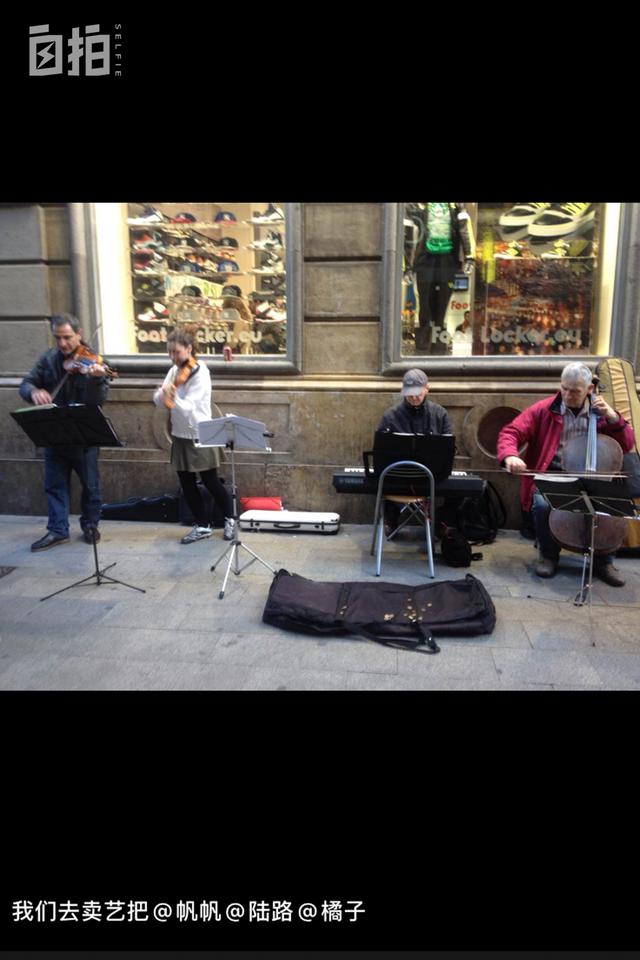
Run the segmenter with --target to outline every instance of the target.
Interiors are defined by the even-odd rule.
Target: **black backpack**
[[[458,529],[471,544],[488,544],[494,542],[498,531],[506,523],[506,511],[501,497],[497,490],[491,482],[487,480],[482,498],[464,498],[458,507],[456,519]]]
[[[449,566],[456,567],[469,567],[473,561],[482,559],[482,553],[473,553],[469,541],[459,529],[442,524],[441,528],[441,551],[443,559]]]

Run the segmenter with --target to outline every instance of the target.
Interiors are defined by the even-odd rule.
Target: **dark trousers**
[[[102,504],[99,486],[98,461],[98,447],[57,447],[44,449],[45,477],[45,490],[48,500],[48,530],[57,535],[66,537],[69,533],[69,512],[71,471],[75,471],[79,478],[82,486],[80,524],[83,530],[90,526],[98,526]]]
[[[450,345],[441,341],[439,335],[445,330],[444,321],[452,290],[451,284],[454,279],[458,264],[452,254],[426,255],[416,263],[415,271],[419,297],[419,327],[416,332],[416,353],[432,355],[450,353]]]
[[[195,519],[198,526],[204,527],[209,525],[206,508],[201,494],[197,486],[197,474],[192,472],[177,471],[180,483],[188,506]],[[231,496],[218,477],[216,468],[205,471],[201,471],[200,476],[204,485],[211,495],[213,499],[225,518],[232,517],[233,509]]]

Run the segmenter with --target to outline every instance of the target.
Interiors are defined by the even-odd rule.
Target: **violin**
[[[175,405],[173,398],[176,388],[180,386],[186,382],[194,369],[198,366],[198,361],[192,354],[185,363],[178,367],[173,376],[170,386],[171,394],[164,392],[163,402],[167,409],[172,409]]]
[[[118,377],[118,373],[106,364],[102,356],[91,351],[85,344],[81,343],[70,357],[66,358],[63,362],[63,367],[68,373],[79,372],[86,372],[91,365],[98,364],[104,368],[105,375],[111,379]]]
[[[72,373],[81,372],[88,373],[88,368],[95,364],[101,365],[104,369],[105,373],[104,375],[112,379],[118,377],[117,372],[108,366],[100,355],[91,351],[84,343],[81,343],[70,357],[66,358],[63,362],[63,366],[65,373],[51,394],[51,401],[53,401],[69,377]]]

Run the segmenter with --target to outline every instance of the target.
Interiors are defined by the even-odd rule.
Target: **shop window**
[[[108,355],[161,355],[165,359],[167,337],[177,324],[195,324],[200,355],[243,360],[292,360],[294,355],[291,316],[300,312],[300,283],[290,283],[291,270],[299,275],[301,258],[299,205],[264,202],[239,203],[213,203],[93,204],[91,218],[96,264],[96,326],[102,325],[102,347]]]
[[[394,290],[387,363],[404,362],[413,357],[558,357],[607,353],[609,346],[620,204],[474,203],[443,204],[405,203],[395,214],[395,267],[390,270]]]

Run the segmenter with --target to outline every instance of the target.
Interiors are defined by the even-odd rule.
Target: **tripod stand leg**
[[[231,545],[231,552],[221,590],[219,593],[219,599],[223,599],[232,564],[235,559],[235,567],[238,567],[237,554],[237,547],[238,545],[234,539]],[[233,571],[237,574],[239,571],[236,569]]]
[[[42,601],[50,598],[76,586],[80,586],[97,577],[97,581],[96,585],[100,585],[100,576],[104,575],[104,571],[112,568],[116,563],[111,564],[102,571],[97,570],[96,572],[81,580],[73,583],[44,597],[40,598]]]
[[[583,559],[581,586],[574,600],[574,605],[579,606],[583,605],[587,600],[591,598],[591,583],[592,563],[590,563],[590,553],[585,553]],[[587,579],[587,567],[589,564],[589,575]]]
[[[100,570],[99,566],[97,548],[94,529],[92,542],[93,546],[95,565],[95,572],[87,577],[39,599],[43,601],[59,594],[73,587],[82,585],[88,583],[88,581],[95,580],[95,585],[100,585],[104,582],[115,584],[119,584],[142,593],[147,591],[119,580],[105,575],[106,571],[114,567],[117,563],[115,562]]]
[[[584,552],[583,559],[582,578],[580,590],[574,600],[574,605],[579,606],[583,605],[587,599],[591,607],[592,586],[595,545],[595,532],[597,524],[594,515],[591,515],[591,543],[589,549]],[[588,576],[588,582],[585,583],[587,568],[587,564],[589,569]]]
[[[259,556],[243,543],[239,541],[238,546],[245,550],[252,556],[253,560],[249,561],[249,563],[256,561],[260,562],[264,566],[268,569],[275,575],[277,571]]]
[[[228,552],[233,550],[236,541],[231,541],[233,542],[229,543],[220,556],[216,561],[210,568],[211,571],[214,571],[227,554]]]

